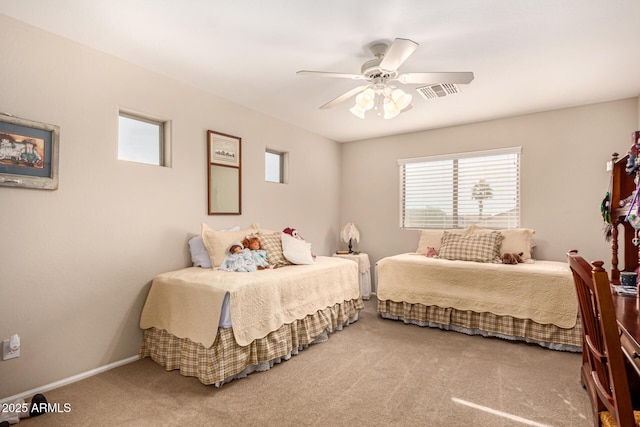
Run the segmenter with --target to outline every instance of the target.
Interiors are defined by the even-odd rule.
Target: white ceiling
[[[0,13],[156,71],[242,105],[341,142],[364,139],[566,107],[638,96],[640,92],[640,1],[636,0],[332,0],[314,1],[292,0],[117,0],[101,1],[79,0],[1,0]],[[325,111],[317,108],[363,82],[348,80],[295,75],[299,69],[359,73],[362,64],[373,57],[368,49],[374,41],[391,41],[396,38],[407,38],[421,44],[399,72],[452,71],[474,71],[474,82],[461,86],[462,93],[427,101],[414,91],[415,85],[398,85],[413,95],[412,109],[389,121],[370,113],[364,121],[350,114],[351,100]]]

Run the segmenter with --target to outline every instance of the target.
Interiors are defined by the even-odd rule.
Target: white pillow
[[[314,262],[311,250],[311,244],[303,240],[291,236],[285,233],[281,233],[283,253],[287,260],[294,264],[313,264]]]

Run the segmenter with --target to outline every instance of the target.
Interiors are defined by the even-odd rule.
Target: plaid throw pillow
[[[496,231],[485,234],[463,235],[449,233],[445,231],[441,241],[441,246],[439,254],[439,258],[454,260],[472,261],[490,263],[501,263],[500,248],[504,237],[500,232]]]
[[[271,234],[266,234],[258,233],[257,235],[260,239],[261,244],[261,248],[267,251],[267,262],[270,264],[279,266],[288,265],[292,264],[284,256],[282,246],[281,233],[279,232]]]

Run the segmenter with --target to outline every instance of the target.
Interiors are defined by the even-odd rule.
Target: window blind
[[[472,224],[494,229],[515,228],[520,227],[520,162],[521,146],[511,148],[398,160],[400,172],[400,228],[420,228],[431,229],[464,228]]]

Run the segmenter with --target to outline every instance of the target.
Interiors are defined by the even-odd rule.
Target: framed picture
[[[53,190],[58,189],[59,126],[36,122],[11,116],[0,114],[0,186],[6,186]]]
[[[238,167],[240,166],[240,138],[212,131],[208,131],[208,135],[210,148],[210,163]]]
[[[208,184],[208,215],[241,215],[241,138],[234,136],[220,133],[209,130],[207,134],[207,162]]]

